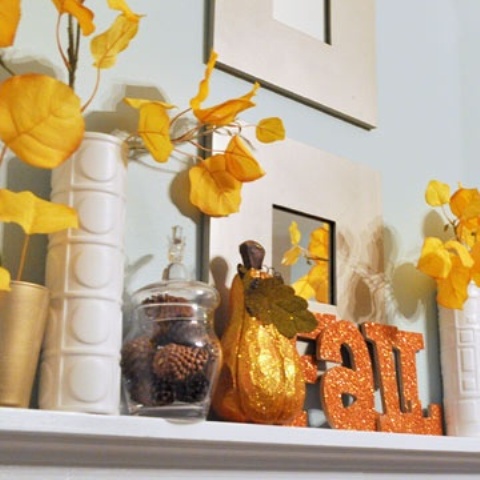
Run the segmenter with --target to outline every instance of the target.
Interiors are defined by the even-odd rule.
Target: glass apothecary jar
[[[220,299],[218,292],[212,287],[203,282],[179,280],[170,280],[146,286],[133,294],[133,314],[131,330],[124,341],[121,358],[123,388],[129,414],[161,417],[180,420],[197,419],[205,419],[209,410],[211,397],[221,364],[221,354],[220,343],[213,329],[213,315]]]

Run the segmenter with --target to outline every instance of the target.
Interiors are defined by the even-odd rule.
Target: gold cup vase
[[[17,281],[11,281],[11,291],[0,291],[0,406],[11,407],[28,408],[30,401],[42,343],[46,325],[49,301],[49,291],[46,287],[32,283]]]

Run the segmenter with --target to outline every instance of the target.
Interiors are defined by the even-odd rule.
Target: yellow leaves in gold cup
[[[10,286],[10,282],[11,278],[9,271],[2,267],[0,267],[0,290],[6,291],[10,291],[11,290]]]
[[[76,211],[72,208],[65,205],[53,203],[39,198],[29,191],[25,191],[17,193],[6,189],[0,189],[0,221],[16,223],[22,227],[26,234],[48,234],[63,230],[67,228],[74,228],[78,227],[78,217]]]
[[[227,171],[226,166],[226,160],[224,155],[215,155],[190,168],[189,175],[191,185],[190,194],[190,200],[193,205],[197,206],[200,210],[208,215],[215,216],[226,216],[238,211],[241,200],[241,189],[242,183]]]
[[[20,261],[20,265],[17,279],[20,279],[25,258],[26,250],[25,246],[28,245],[28,236],[34,234],[48,234],[60,231],[69,228],[78,228],[78,216],[76,211],[72,208],[68,206],[44,200],[36,196],[31,191],[15,192],[5,189],[0,189],[0,221],[10,223],[12,222],[17,224],[23,229],[27,236]],[[9,290],[10,278],[10,273],[0,266],[0,290]]]
[[[74,92],[65,84],[49,76],[37,74],[28,74],[11,77],[0,84],[0,138],[22,161],[33,166],[50,169],[59,165],[69,157],[78,147],[83,137],[84,131],[84,120],[81,113],[80,100]]]
[[[7,47],[13,45],[21,14],[20,4],[20,0],[3,0],[1,4],[0,21],[0,47]]]
[[[86,36],[90,35],[95,30],[95,26],[93,22],[94,15],[92,11],[83,5],[83,0],[52,0],[55,6],[60,14],[66,14],[71,15],[77,20],[83,35]]]

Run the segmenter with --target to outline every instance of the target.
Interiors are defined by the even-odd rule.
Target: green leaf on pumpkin
[[[267,325],[273,323],[281,334],[288,338],[293,338],[297,333],[313,331],[317,325],[316,317],[308,309],[308,302],[304,299],[296,295],[294,290],[291,286],[285,285],[281,276],[277,275],[265,278],[254,278],[245,267],[239,265],[239,273],[243,281],[245,293],[245,306],[251,316],[255,317],[262,323]]]

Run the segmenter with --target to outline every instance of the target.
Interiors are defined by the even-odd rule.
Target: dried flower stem
[[[101,74],[101,70],[97,66],[97,72],[95,85],[90,97],[82,107],[81,110],[83,112],[87,109],[94,98],[95,97],[100,85]]]
[[[5,144],[3,144],[3,146],[0,152],[0,166],[3,162],[3,160],[5,156],[6,152],[8,148],[9,147]]]
[[[27,253],[30,239],[30,235],[25,235],[25,236],[22,248],[19,265],[18,267],[16,281],[20,281],[23,275],[24,268],[26,260]]]
[[[3,59],[3,56],[0,55],[0,67],[2,68],[11,75],[14,76],[15,74],[15,72],[8,67],[5,63]]]
[[[70,14],[68,17],[68,47],[67,51],[68,57],[68,66],[67,66],[69,81],[69,86],[73,89],[75,89],[76,72],[78,67],[79,54],[80,42],[80,27],[78,22],[74,22],[73,18]]]

